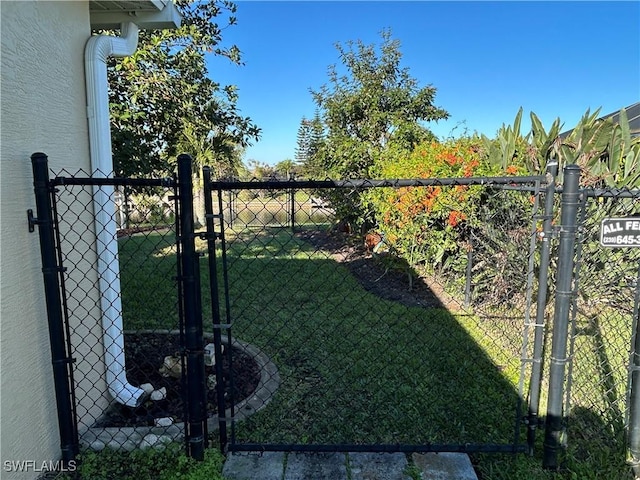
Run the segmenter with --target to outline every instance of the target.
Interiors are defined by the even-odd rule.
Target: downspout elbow
[[[130,22],[121,24],[121,35],[117,37],[109,35],[97,35],[90,37],[85,48],[85,60],[89,61],[94,60],[98,61],[105,65],[109,57],[114,57],[119,58],[132,55],[137,49],[139,28],[135,23]]]

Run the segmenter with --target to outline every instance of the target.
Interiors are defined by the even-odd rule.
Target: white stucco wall
[[[1,1],[0,6],[1,32],[1,91],[0,218],[2,225],[0,232],[1,269],[0,286],[1,309],[0,324],[0,417],[1,453],[0,478],[5,479],[38,477],[33,471],[20,473],[6,471],[4,461],[32,460],[39,463],[60,458],[60,448],[53,383],[38,234],[27,232],[26,209],[35,208],[30,155],[38,151],[46,152],[53,171],[89,169],[89,155],[83,58],[84,46],[90,34],[88,2],[82,1],[57,2],[41,1]],[[106,397],[101,400],[86,398],[82,403],[90,408],[101,408],[106,402]],[[90,374],[98,378],[101,374],[99,367]]]

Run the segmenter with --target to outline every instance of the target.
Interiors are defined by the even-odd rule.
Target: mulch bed
[[[169,334],[140,333],[138,334],[125,334],[125,356],[128,380],[134,385],[149,383],[157,390],[163,387],[167,390],[166,399],[158,401],[147,400],[139,407],[135,408],[114,404],[94,426],[99,427],[117,427],[150,426],[154,425],[154,419],[171,416],[175,422],[183,421],[185,412],[181,392],[181,378],[165,377],[159,372],[166,356],[179,354],[179,335]],[[256,389],[260,379],[260,370],[254,359],[238,348],[232,347],[232,371],[234,376],[233,395],[235,404],[251,395]],[[225,399],[227,408],[230,404],[232,391],[230,379],[228,356],[225,350],[223,365]],[[207,390],[207,409],[209,416],[217,415],[217,386]],[[205,366],[205,376],[215,375],[214,367]]]
[[[410,307],[437,308],[446,308],[452,311],[456,311],[460,309],[459,303],[446,293],[434,278],[419,274],[404,261],[398,258],[385,258],[381,256],[376,257],[366,250],[363,242],[359,241],[359,237],[335,231],[303,231],[297,233],[297,237],[312,245],[315,249],[328,252],[334,260],[346,266],[352,274],[366,290],[384,299],[394,301]]]
[[[119,238],[131,236],[137,233],[141,233],[150,232],[161,229],[166,228],[170,228],[167,226],[149,226],[145,227],[135,227],[118,229],[116,233],[118,239]]]

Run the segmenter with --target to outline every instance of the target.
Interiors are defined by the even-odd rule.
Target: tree
[[[326,177],[328,174],[320,159],[320,151],[322,150],[324,142],[324,128],[317,108],[313,119],[309,120],[303,116],[300,126],[298,130],[296,153],[295,159],[298,165],[299,172],[311,177]]]
[[[114,168],[117,175],[125,176],[149,174],[153,172],[165,173],[173,168],[171,162],[185,145],[205,141],[200,151],[191,151],[198,161],[202,154],[207,161],[228,161],[230,152],[248,145],[259,138],[260,130],[249,118],[241,115],[237,108],[237,91],[233,85],[222,86],[207,77],[205,54],[212,53],[224,57],[237,64],[241,63],[239,50],[236,46],[226,47],[221,46],[223,27],[216,22],[222,16],[227,27],[235,24],[236,5],[226,0],[207,0],[201,1],[177,0],[176,4],[183,15],[183,25],[177,30],[148,30],[140,32],[139,47],[133,55],[120,59],[110,59],[108,69],[109,76]]]
[[[274,168],[270,165],[259,161],[255,159],[248,160],[246,170],[249,174],[251,179],[260,180],[264,180],[275,177],[276,172]]]
[[[293,177],[295,177],[298,171],[298,165],[292,159],[286,159],[279,162],[275,165],[275,172],[279,177],[287,180]]]
[[[417,80],[410,76],[408,68],[401,66],[400,42],[392,39],[390,31],[382,31],[380,46],[366,45],[361,41],[336,45],[345,73],[339,74],[336,65],[329,67],[329,82],[316,91],[311,92],[320,112],[322,127],[314,152],[309,163],[314,174],[338,178],[369,178],[384,160],[386,152],[410,152],[417,143],[436,138],[426,126],[427,122],[448,118],[448,112],[433,105],[436,89],[432,86],[419,87]],[[333,206],[340,221],[359,226],[361,230],[365,230],[374,224],[373,214],[364,206],[361,195],[343,195],[327,193],[326,198]]]
[[[241,159],[243,150],[233,139],[223,133],[215,133],[215,126],[210,126],[211,130],[207,133],[203,132],[199,134],[196,126],[188,124],[183,127],[177,146],[182,151],[189,152],[195,160],[196,166],[193,171],[194,201],[194,211],[195,221],[197,226],[205,225],[205,215],[204,186],[202,174],[202,167],[207,165],[212,167],[212,175],[214,179],[237,177],[242,163]]]
[[[320,114],[318,109],[316,109],[314,117],[310,122],[310,138],[308,155],[310,160],[314,157],[322,147],[325,138],[324,127],[321,119]]]
[[[311,122],[303,116],[300,123],[297,134],[297,142],[295,152],[295,160],[301,164],[305,164],[308,160],[311,141]]]
[[[311,93],[322,114],[322,119],[327,133],[324,144],[316,159],[332,176],[347,177],[369,177],[371,167],[383,151],[392,144],[409,150],[417,143],[434,137],[424,123],[449,118],[446,111],[433,105],[436,89],[432,86],[418,87],[418,81],[410,76],[408,68],[401,67],[400,41],[392,40],[390,30],[381,32],[382,42],[378,50],[374,45],[366,45],[361,41],[347,43],[346,47],[340,44],[336,45],[341,61],[347,72],[340,76],[335,65],[329,68],[329,83]]]

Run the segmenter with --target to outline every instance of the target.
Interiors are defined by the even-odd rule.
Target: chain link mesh
[[[534,187],[508,189],[485,181],[474,186],[461,183],[440,184],[376,188],[365,183],[356,188],[313,189],[265,188],[234,190],[230,184],[219,192],[223,222],[228,281],[228,292],[221,277],[219,295],[228,300],[233,336],[258,348],[277,365],[280,384],[263,410],[235,424],[234,444],[415,445],[453,444],[512,445],[517,442],[515,429],[520,417],[520,398],[528,368],[522,369],[523,332],[530,293],[530,256],[535,244],[537,222],[532,214],[537,203]],[[378,225],[370,229],[336,221],[336,208],[379,205]],[[479,207],[463,211],[461,199],[473,195]],[[413,233],[412,244],[402,237],[403,232]],[[530,349],[527,345],[523,353],[528,360]],[[391,218],[399,210],[403,215]]]
[[[538,253],[542,219],[539,209],[539,186],[530,180],[517,183],[447,179],[429,183],[357,182],[312,188],[278,185],[235,188],[227,182],[214,202],[217,238],[217,289],[223,322],[232,323],[233,341],[225,340],[225,401],[233,406],[232,445],[459,445],[512,446],[521,442],[523,403],[527,397],[532,351],[532,298],[537,289]],[[181,342],[175,192],[171,187],[119,187],[108,196],[117,206],[95,204],[93,185],[58,185],[55,198],[69,340],[74,361],[75,408],[82,444],[98,450],[107,446],[126,449],[181,439],[184,433],[184,353]],[[630,346],[640,263],[640,248],[604,248],[598,243],[602,218],[640,216],[640,193],[584,192],[567,379],[568,450],[575,460],[589,462],[592,456],[613,453],[622,465],[625,459]],[[127,378],[135,386],[151,384],[141,407],[131,408],[116,404],[108,392],[104,359],[104,274],[108,271],[119,280],[112,306],[124,329],[124,356]],[[95,230],[95,217],[102,212],[117,229],[117,263],[99,267],[100,236]],[[203,287],[205,342],[212,342],[214,325],[210,291]],[[212,418],[216,413],[214,358],[207,365],[207,408]],[[203,226],[196,246],[201,254],[202,287],[210,283],[206,265],[210,251]],[[351,211],[365,214],[370,222],[337,222],[337,214]],[[553,305],[552,277],[547,305]],[[541,407],[545,404],[546,385],[542,386]],[[196,218],[205,223],[204,212],[196,211]]]
[[[71,355],[74,359],[74,381],[77,419],[81,445],[99,450],[106,447],[129,450],[178,440],[183,437],[182,360],[179,330],[179,305],[176,281],[177,269],[174,189],[155,187],[144,188],[92,186],[90,177],[85,185],[64,185],[64,178],[90,176],[84,172],[70,174],[62,171],[63,185],[56,187],[55,200],[58,222],[59,247],[64,273],[65,298]],[[138,407],[126,406],[113,400],[117,387],[110,390],[107,383],[109,369],[114,370],[117,379],[127,378],[131,385],[146,391],[140,398]],[[101,264],[99,260],[109,242],[117,242],[116,257]],[[112,343],[111,356],[106,356],[105,347]],[[104,204],[96,203],[95,198],[106,198]],[[103,189],[104,195],[95,195],[98,188]],[[116,331],[122,331],[122,340],[118,340]],[[96,224],[95,219],[100,216],[104,219]],[[119,373],[124,368],[125,378]]]
[[[602,219],[640,217],[640,191],[611,191],[585,192],[581,212],[575,288],[575,301],[572,312],[572,326],[570,334],[570,367],[567,373],[566,406],[568,417],[568,444],[570,453],[578,460],[588,461],[594,457],[609,455],[612,461],[624,466],[626,441],[625,430],[628,425],[627,406],[629,390],[629,372],[632,331],[638,316],[634,309],[634,299],[640,286],[640,248],[631,248],[623,244],[616,248],[603,247],[600,242]]]

